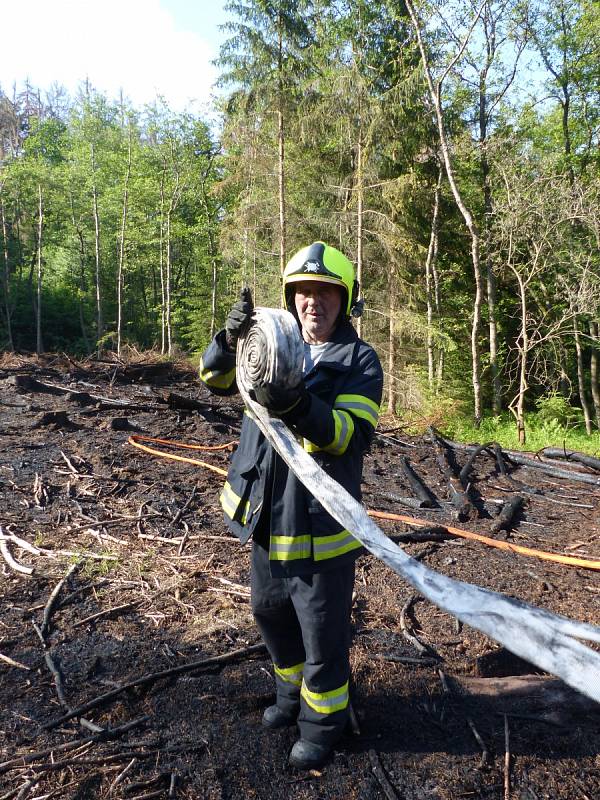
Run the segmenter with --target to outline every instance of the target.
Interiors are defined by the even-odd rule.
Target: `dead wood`
[[[490,526],[490,531],[494,534],[503,529],[508,530],[515,515],[520,510],[525,500],[519,495],[511,495],[511,496],[503,506],[499,515]]]
[[[171,409],[179,410],[200,411],[210,410],[214,412],[216,410],[214,404],[210,402],[196,400],[192,398],[171,392],[170,391],[164,399],[164,400]]]
[[[5,663],[16,668],[27,670],[31,670],[31,668],[26,665],[7,656],[1,653],[0,654],[0,661]]]
[[[445,442],[439,436],[431,426],[429,432],[430,439],[433,445],[438,465],[449,485],[451,501],[456,510],[458,521],[470,518],[474,510],[463,485],[455,473],[450,463],[448,453]]]
[[[488,449],[491,443],[477,445],[469,456],[459,475],[460,480],[463,485],[468,482],[471,471],[475,460],[480,453]]]
[[[137,600],[101,611],[79,620],[77,620],[72,623],[73,627],[82,626],[105,616],[114,615],[123,611],[136,607],[142,603],[142,600]]]
[[[473,734],[482,751],[482,753],[479,767],[481,769],[487,765],[489,758],[489,752],[482,738],[470,717],[467,717],[467,723]]]
[[[434,666],[439,664],[440,659],[431,657],[412,657],[393,654],[385,654],[378,653],[370,655],[370,657],[376,660],[387,661],[413,666]]]
[[[430,528],[421,528],[420,530],[399,534],[390,534],[389,539],[397,543],[412,543],[435,542],[441,542],[456,539],[442,526],[433,526]]]
[[[575,469],[567,470],[556,467],[514,451],[504,451],[497,443],[493,443],[494,448],[498,453],[498,448],[502,453],[504,458],[516,464],[540,471],[551,476],[588,484],[600,487],[600,476],[594,476],[580,472]],[[448,440],[442,440],[449,446],[455,449],[470,451],[476,450],[482,446],[478,445],[468,445]]]
[[[202,668],[228,663],[237,659],[266,652],[265,644],[258,644],[236,650],[224,655],[206,658],[159,672],[147,674],[107,692],[84,704],[55,720],[43,726],[46,731],[52,729],[75,717],[82,715],[88,711],[106,704],[129,689],[150,684],[165,678],[173,677]]]
[[[0,774],[15,768],[19,768],[57,752],[66,752],[70,750],[74,750],[89,743],[109,741],[117,738],[131,730],[142,725],[150,719],[150,715],[143,716],[113,728],[107,728],[98,733],[76,740],[55,745],[51,747],[18,755],[9,760],[0,763]]]
[[[424,504],[422,500],[410,497],[399,496],[393,493],[382,491],[378,491],[376,496],[402,505],[416,510],[426,508],[429,510],[434,510],[430,506]],[[435,511],[439,511],[436,508]]]
[[[387,799],[388,800],[398,800],[398,796],[385,774],[378,755],[376,751],[370,748],[368,755],[372,770],[380,785]]]
[[[49,630],[50,620],[59,594],[63,586],[78,568],[79,564],[73,564],[62,579],[58,582],[50,594],[43,613],[42,623],[40,627],[41,634],[44,639]]]
[[[428,508],[437,505],[437,501],[434,495],[431,491],[417,474],[412,467],[406,456],[400,456],[399,463],[402,473],[408,482],[411,488],[417,497],[421,502],[421,507]]]
[[[406,619],[412,608],[415,603],[423,598],[418,595],[411,595],[402,607],[400,615],[400,627],[403,635],[417,651],[422,656],[427,656],[438,660],[442,660],[436,652],[430,647],[422,643],[408,624]]]
[[[26,566],[16,561],[12,555],[7,545],[4,537],[0,537],[0,553],[10,568],[19,573],[25,575],[32,575],[33,571],[33,567]],[[3,532],[0,526],[0,534]]]
[[[568,461],[574,461],[582,464],[589,468],[600,471],[600,459],[575,451],[571,451],[559,448],[544,448],[541,452],[543,456],[552,459],[564,459]]]

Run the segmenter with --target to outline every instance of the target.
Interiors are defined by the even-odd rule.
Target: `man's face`
[[[337,319],[341,309],[342,299],[342,290],[339,286],[319,281],[301,281],[295,284],[295,306],[301,326],[304,340],[311,344],[321,344],[329,341],[335,328]]]

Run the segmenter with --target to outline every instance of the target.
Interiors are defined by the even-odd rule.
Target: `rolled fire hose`
[[[425,597],[440,608],[497,641],[514,653],[540,668],[561,678],[568,684],[600,703],[600,654],[577,640],[582,639],[600,643],[600,627],[573,620],[484,588],[447,577],[416,561],[390,540],[367,514],[365,509],[342,487],[328,475],[302,447],[282,420],[270,416],[267,410],[252,399],[248,392],[263,380],[287,387],[296,386],[302,377],[303,345],[295,318],[287,311],[256,307],[250,326],[237,344],[237,382],[248,411],[276,451],[304,485],[334,519],[352,534],[363,546],[411,584]]]

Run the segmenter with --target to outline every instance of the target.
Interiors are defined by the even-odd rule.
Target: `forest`
[[[386,374],[385,408],[394,414],[467,416],[475,427],[508,418],[524,445],[532,412],[559,435],[571,426],[599,445],[600,411],[600,6],[592,0],[429,0],[230,0],[226,38],[218,59],[220,74],[214,119],[173,111],[161,96],[148,106],[136,109],[124,96],[108,98],[83,79],[76,97],[57,84],[51,89],[0,86],[0,349],[22,353],[64,352],[76,356],[150,350],[163,357],[199,353],[222,323],[241,286],[250,284],[257,305],[280,305],[280,271],[296,249],[319,238],[339,247],[355,262],[366,308],[356,327],[378,349]]]

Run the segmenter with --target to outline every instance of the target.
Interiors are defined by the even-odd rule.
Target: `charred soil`
[[[294,800],[453,800],[457,798],[582,800],[600,797],[600,707],[419,597],[411,586],[368,553],[359,559],[353,615],[353,705],[357,721],[321,772],[299,773],[286,764],[296,731],[268,732],[260,726],[262,711],[274,698],[272,668],[254,627],[249,604],[249,552],[227,534],[218,502],[223,477],[193,464],[160,459],[132,447],[127,440],[135,434],[224,449],[194,453],[162,448],[225,469],[239,431],[242,407],[238,399],[213,398],[199,385],[189,365],[142,361],[131,363],[5,357],[0,364],[0,599],[0,798],[176,798]],[[599,622],[600,582],[596,571],[542,561],[440,533],[440,526],[451,525],[531,548],[592,559],[600,557],[600,485],[577,480],[594,472],[564,461],[571,478],[556,477],[505,458],[506,475],[489,448],[478,455],[466,482],[472,510],[459,523],[446,476],[429,437],[408,437],[382,423],[364,467],[364,504],[370,508],[429,520],[430,529],[381,520],[381,528],[432,569],[582,621]],[[416,496],[407,478],[405,459],[430,490],[433,507],[411,508]],[[504,502],[517,492],[524,498],[507,528],[493,531]],[[465,465],[469,452],[456,448],[446,451],[457,469]]]

